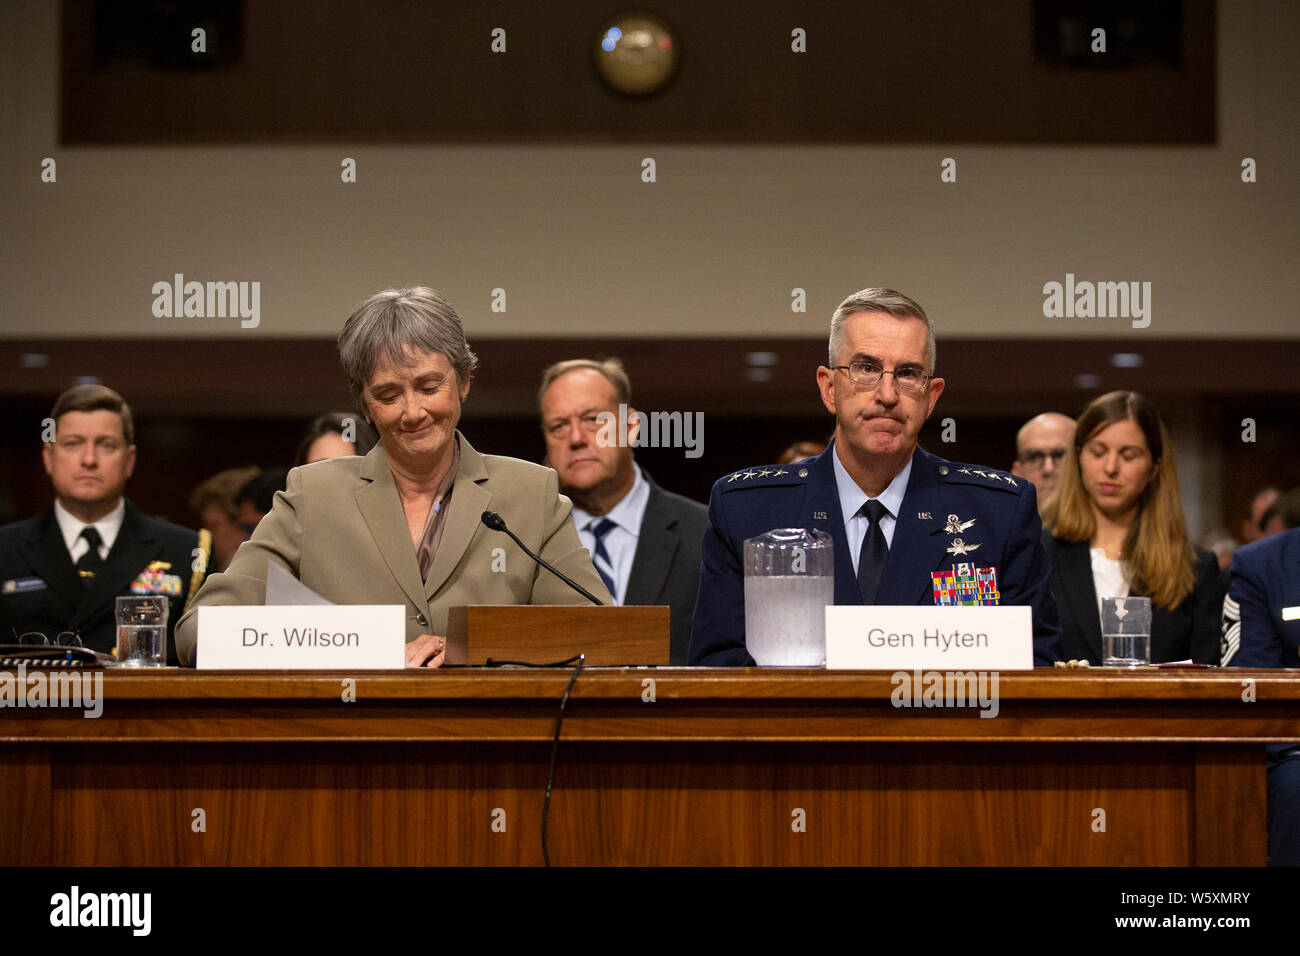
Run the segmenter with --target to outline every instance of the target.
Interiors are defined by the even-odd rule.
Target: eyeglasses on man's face
[[[1033,449],[1022,452],[1017,457],[1017,461],[1028,470],[1038,470],[1044,468],[1048,457],[1058,466],[1067,453],[1067,449],[1063,448],[1049,450]]]
[[[906,365],[893,369],[885,369],[875,362],[863,360],[857,360],[843,366],[830,366],[834,370],[845,370],[855,383],[866,386],[877,386],[885,374],[890,374],[899,388],[914,391],[924,390],[932,377],[925,369],[918,365]]]

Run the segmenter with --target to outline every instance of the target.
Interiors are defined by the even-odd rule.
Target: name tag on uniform
[[[0,592],[5,594],[18,593],[48,589],[47,583],[41,577],[28,577],[6,580],[0,585]]]
[[[283,605],[275,606],[203,606],[198,611],[197,663],[198,669],[248,670],[398,670],[406,668],[405,609],[402,605]]]
[[[826,606],[826,669],[847,669],[1028,670],[1033,668],[1032,610],[1025,606]]]
[[[1291,607],[1286,607],[1282,609],[1282,620],[1285,621],[1300,620],[1300,606],[1293,606]]]

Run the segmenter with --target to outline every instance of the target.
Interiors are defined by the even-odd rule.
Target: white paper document
[[[306,586],[276,561],[268,560],[265,593],[265,605],[270,606],[293,605],[325,605],[332,606],[333,602],[329,601]]]

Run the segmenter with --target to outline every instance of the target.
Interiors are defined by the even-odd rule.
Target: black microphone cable
[[[547,664],[519,661],[499,660],[488,658],[483,666],[503,668],[553,668],[564,667],[577,663],[561,699],[556,721],[549,764],[548,775],[543,807],[541,830],[541,841],[545,867],[550,867],[547,835],[549,808],[561,730],[565,709],[572,688],[585,663],[585,654],[581,653],[562,661]]]
[[[486,667],[550,668],[564,667],[577,662],[561,700],[556,722],[549,764],[547,783],[544,800],[541,827],[541,841],[545,867],[550,867],[547,833],[549,810],[562,723],[566,705],[575,682],[585,663],[585,654],[579,654],[568,659],[551,664],[539,664],[530,662],[495,660],[489,658],[485,663]]]
[[[548,847],[548,822],[550,801],[564,711],[572,689],[585,663],[585,654],[579,654],[576,658],[576,665],[563,694],[556,720],[541,823],[541,841],[545,867],[550,867]]]
[[[496,661],[489,659],[486,666],[547,667],[565,666],[577,662],[560,702],[552,744],[541,824],[541,838],[544,866],[550,867],[548,844],[548,831],[549,809],[561,730],[566,705],[573,687],[585,663],[585,655],[580,653],[575,657],[553,664],[539,664],[517,661]],[[553,573],[596,606],[605,606],[602,602],[584,588],[534,553],[508,528],[503,518],[496,512],[485,510],[481,516],[482,523],[490,529],[504,532],[535,562]]]

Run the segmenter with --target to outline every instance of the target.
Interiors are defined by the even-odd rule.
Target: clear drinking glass
[[[115,609],[117,626],[116,655],[118,665],[134,667],[165,666],[169,600],[163,595],[117,596]]]
[[[1148,665],[1150,661],[1150,641],[1151,605],[1149,597],[1107,597],[1102,600],[1101,617],[1104,666],[1132,667]]]

